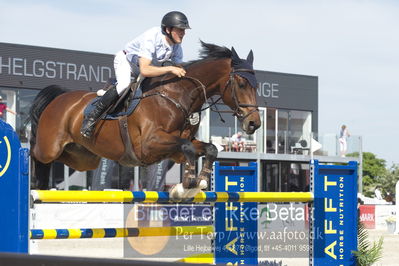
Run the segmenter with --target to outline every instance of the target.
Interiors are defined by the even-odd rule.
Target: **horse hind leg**
[[[33,157],[31,157],[32,169],[31,180],[31,184],[32,188],[34,188],[42,190],[47,190],[50,188],[49,179],[51,167],[51,163],[47,163],[47,164],[41,162],[37,160]]]

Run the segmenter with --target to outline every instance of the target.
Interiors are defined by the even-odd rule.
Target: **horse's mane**
[[[230,58],[232,57],[232,53],[231,50],[226,47],[223,46],[223,47],[201,41],[201,44],[202,48],[200,51],[200,55],[199,55],[202,60],[211,58],[215,59],[226,58]]]
[[[202,47],[199,53],[199,59],[183,63],[183,66],[186,68],[191,66],[195,64],[207,61],[221,59],[228,59],[232,58],[232,51],[226,47],[222,46],[218,46],[214,44],[207,43],[200,41]],[[156,77],[148,78],[145,78],[142,84],[143,93],[153,89],[157,87],[161,84],[165,84],[167,82],[174,82],[179,79],[175,77],[166,81],[163,77],[166,75]]]
[[[207,60],[217,59],[230,58],[232,57],[232,53],[231,50],[226,47],[218,46],[214,44],[206,43],[202,41],[200,41],[202,47],[199,53],[199,55],[200,59],[187,62],[186,66],[192,65],[192,64]]]

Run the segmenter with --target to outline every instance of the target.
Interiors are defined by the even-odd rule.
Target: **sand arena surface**
[[[399,235],[394,235],[387,232],[387,230],[379,230],[373,229],[375,230],[368,230],[369,234],[369,238],[371,242],[372,241],[378,242],[379,238],[382,237],[384,238],[383,247],[383,256],[381,260],[377,262],[374,266],[395,266],[399,265]]]

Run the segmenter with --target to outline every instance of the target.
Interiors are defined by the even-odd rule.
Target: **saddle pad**
[[[133,98],[130,102],[128,107],[126,111],[113,113],[108,114],[102,119],[107,120],[117,120],[119,116],[124,116],[124,115],[128,116],[133,113],[133,112],[137,106],[141,99],[142,94],[142,90],[140,85],[136,90]],[[91,111],[95,108],[95,104],[100,98],[101,97],[96,97],[89,102],[84,111],[84,118],[86,118]]]

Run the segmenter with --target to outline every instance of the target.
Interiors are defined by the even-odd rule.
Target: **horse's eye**
[[[245,86],[245,82],[243,81],[239,81],[238,84],[240,88],[244,88]]]

